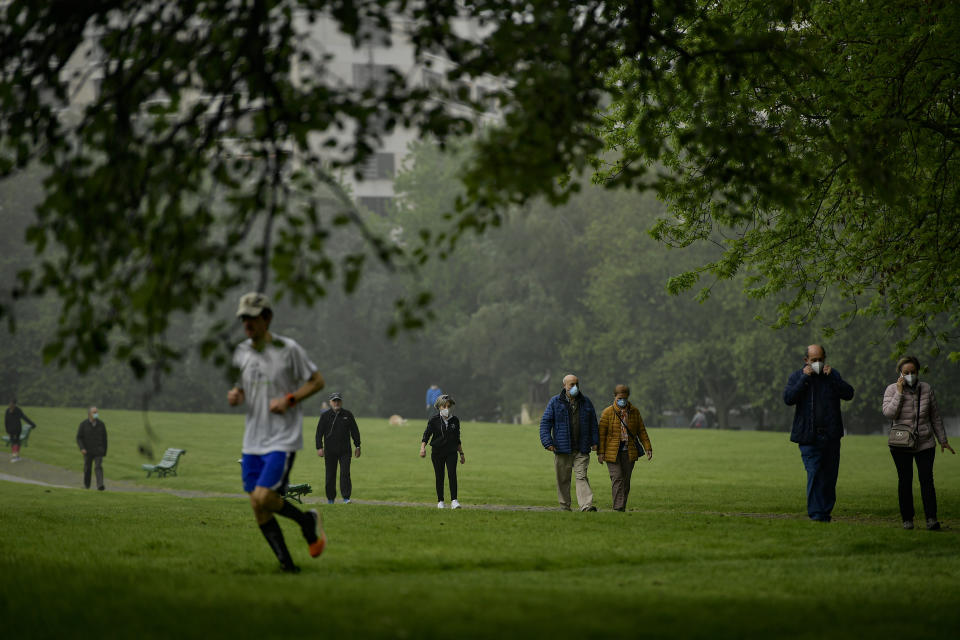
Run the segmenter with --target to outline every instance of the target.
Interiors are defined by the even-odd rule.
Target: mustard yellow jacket
[[[615,462],[620,445],[621,431],[620,432],[621,423],[614,406],[610,405],[603,410],[598,424],[599,432],[599,440],[597,452],[603,462]],[[625,408],[627,412],[627,425],[628,431],[638,435],[643,445],[649,453],[653,450],[642,418],[638,409],[628,402]],[[628,449],[630,460],[634,461],[638,459],[639,453],[631,437],[628,441]]]

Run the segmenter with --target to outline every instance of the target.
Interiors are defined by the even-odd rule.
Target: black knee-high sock
[[[277,521],[274,517],[267,522],[260,525],[260,529],[277,558],[283,567],[288,570],[295,569],[294,563],[285,543],[284,537]]]
[[[304,535],[309,543],[316,541],[315,522],[312,516],[308,513],[300,511],[288,501],[284,499],[282,507],[278,514],[293,520],[299,524]]]

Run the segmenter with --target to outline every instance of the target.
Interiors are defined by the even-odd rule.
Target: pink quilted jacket
[[[947,437],[933,390],[927,382],[919,382],[916,389],[911,389],[905,383],[903,394],[899,392],[895,383],[888,386],[884,394],[882,409],[883,415],[892,420],[894,424],[914,425],[917,414],[919,410],[919,418],[918,441],[916,451],[928,449],[936,446],[937,442],[942,444],[947,442]],[[919,408],[917,404],[917,389],[920,390]]]

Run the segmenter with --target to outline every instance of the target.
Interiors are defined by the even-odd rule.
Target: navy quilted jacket
[[[570,408],[564,390],[549,401],[542,417],[540,425],[540,438],[544,449],[554,445],[557,453],[569,454],[574,452],[571,446],[570,417]],[[576,450],[582,453],[589,453],[592,447],[597,445],[599,441],[598,421],[594,407],[588,397],[580,393],[580,440]]]
[[[784,400],[787,405],[795,406],[795,411],[790,440],[800,444],[811,444],[817,441],[813,421],[813,403],[824,403],[826,411],[826,435],[830,440],[839,440],[844,433],[840,406],[841,400],[851,400],[854,395],[854,388],[844,381],[836,369],[832,369],[830,375],[805,375],[801,368],[790,376],[784,392]]]

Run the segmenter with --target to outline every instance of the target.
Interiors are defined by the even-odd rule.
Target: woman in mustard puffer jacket
[[[599,462],[606,462],[611,479],[613,500],[613,509],[624,512],[630,489],[630,483],[633,469],[636,461],[639,457],[639,452],[634,442],[633,435],[637,435],[646,451],[647,460],[652,459],[652,447],[639,410],[628,401],[629,387],[621,384],[615,387],[614,403],[603,410],[598,424],[599,438],[597,450]]]

